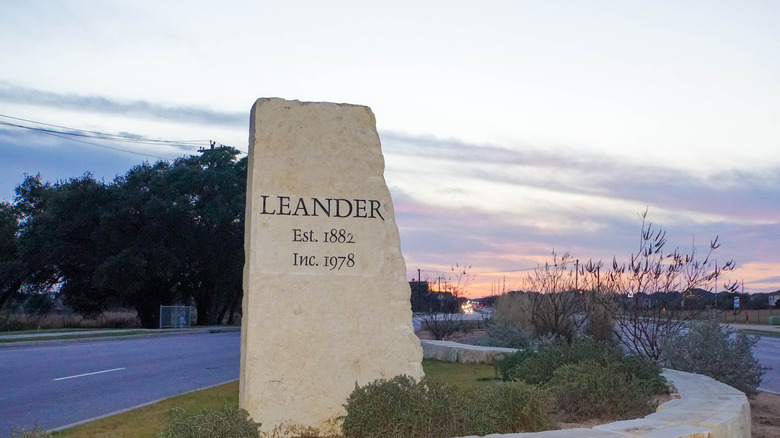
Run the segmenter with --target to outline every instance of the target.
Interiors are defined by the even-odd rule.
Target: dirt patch
[[[775,438],[780,437],[780,395],[773,394],[764,392],[760,392],[755,398],[749,399],[751,409],[752,423],[752,438]]]

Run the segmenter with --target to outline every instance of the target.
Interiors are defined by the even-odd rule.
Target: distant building
[[[777,303],[780,299],[780,290],[767,294],[768,302],[769,307],[776,307]]]

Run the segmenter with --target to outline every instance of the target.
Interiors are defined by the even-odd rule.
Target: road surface
[[[763,378],[759,389],[775,393],[780,395],[780,338],[766,336],[762,336],[756,345],[753,350],[756,358],[762,365],[772,367],[772,369],[767,371]]]
[[[0,438],[9,437],[14,426],[38,426],[46,430],[79,422],[190,391],[234,380],[239,377],[240,349],[240,332],[157,337],[84,343],[72,343],[0,349]]]

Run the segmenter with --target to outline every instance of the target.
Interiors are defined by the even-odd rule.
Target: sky
[[[644,210],[652,224],[667,231],[668,245],[705,254],[710,240],[718,236],[721,245],[713,257],[721,263],[734,258],[738,268],[721,281],[742,281],[748,293],[780,290],[780,69],[780,3],[772,1],[462,1],[299,1],[48,1],[4,0],[0,17],[0,122],[42,127],[34,122],[151,140],[174,140],[179,143],[121,143],[87,139],[81,142],[0,124],[0,199],[10,200],[25,174],[39,174],[48,182],[91,174],[109,181],[140,163],[191,154],[211,140],[247,151],[249,109],[258,97],[365,104],[374,112],[386,162],[385,177],[392,195],[409,278],[436,279],[451,272],[452,265],[470,266],[470,296],[521,287],[523,277],[556,251],[583,260],[624,260],[637,250]]]

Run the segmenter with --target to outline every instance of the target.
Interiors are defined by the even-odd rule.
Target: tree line
[[[160,305],[191,304],[197,308],[197,325],[232,323],[241,307],[247,158],[238,159],[239,150],[223,147],[204,151],[199,155],[138,165],[109,182],[98,180],[91,174],[54,183],[44,182],[39,175],[27,175],[17,189],[14,202],[0,201],[0,310],[25,297],[54,292],[75,312],[86,317],[96,316],[112,306],[123,306],[135,308],[143,327],[158,327]]]

